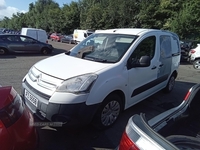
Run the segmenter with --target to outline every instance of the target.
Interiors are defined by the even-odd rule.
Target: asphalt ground
[[[34,119],[37,124],[37,130],[39,134],[40,140],[38,150],[109,150],[114,149],[119,143],[122,134],[125,128],[127,122],[130,117],[135,114],[141,113],[145,113],[147,120],[164,111],[180,104],[190,87],[197,83],[199,83],[200,79],[200,71],[193,69],[192,65],[186,62],[182,62],[179,68],[179,72],[178,76],[176,80],[176,84],[172,92],[168,94],[166,94],[161,91],[134,106],[123,112],[115,124],[110,128],[106,130],[102,131],[97,130],[90,125],[86,127],[73,130],[68,130],[51,128],[38,123],[41,121],[36,118]],[[52,54],[48,56],[44,56],[39,54],[15,54],[4,56],[0,56],[0,84],[4,86],[9,85],[13,86],[17,91],[17,92],[21,93],[21,82],[23,78],[26,74],[32,65],[41,60],[45,58],[50,57],[57,54],[65,52],[67,50],[69,50],[75,45],[58,42],[50,41],[48,42],[53,45],[55,49]]]

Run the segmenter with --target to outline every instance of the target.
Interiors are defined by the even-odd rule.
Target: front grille
[[[34,88],[25,80],[25,85],[32,91],[36,94],[43,98],[47,100],[49,100],[51,96],[50,96],[39,91]]]

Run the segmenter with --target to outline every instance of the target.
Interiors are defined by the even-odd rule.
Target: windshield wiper
[[[109,63],[114,63],[116,61],[109,61],[106,59],[99,58],[91,57],[86,56],[86,57],[83,58],[85,59],[98,62]]]

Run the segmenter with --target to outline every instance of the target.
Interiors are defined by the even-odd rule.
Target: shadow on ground
[[[174,89],[170,94],[166,94],[161,91],[157,93],[143,101],[133,106],[127,110],[123,112],[115,124],[110,128],[106,130],[100,131],[96,129],[91,125],[83,128],[69,130],[61,129],[57,131],[50,129],[52,128],[44,127],[46,128],[38,127],[37,130],[39,131],[40,141],[40,145],[39,150],[55,150],[53,149],[60,150],[108,150],[115,149],[118,145],[128,120],[132,115],[141,113],[145,113],[146,119],[148,120],[162,112],[179,105],[183,100],[188,91],[195,83],[189,83],[177,81]]]

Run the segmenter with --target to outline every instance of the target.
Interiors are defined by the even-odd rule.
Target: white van
[[[174,33],[166,31],[151,29],[114,29],[110,30],[105,30],[91,35],[69,51],[43,60],[33,65],[22,81],[22,94],[26,104],[30,110],[42,119],[46,119],[55,122],[61,122],[66,126],[73,126],[92,122],[96,127],[101,128],[110,127],[117,119],[121,112],[163,89],[164,91],[169,92],[173,89],[178,72],[178,68],[180,63],[180,51],[179,37]]]
[[[47,36],[47,34],[45,30],[34,28],[22,28],[21,31],[21,35],[23,35],[31,37],[39,41],[44,43],[48,43]]]
[[[81,30],[75,29],[73,35],[73,39],[75,42],[77,44],[84,40],[86,38],[93,33],[95,32],[91,30]]]

